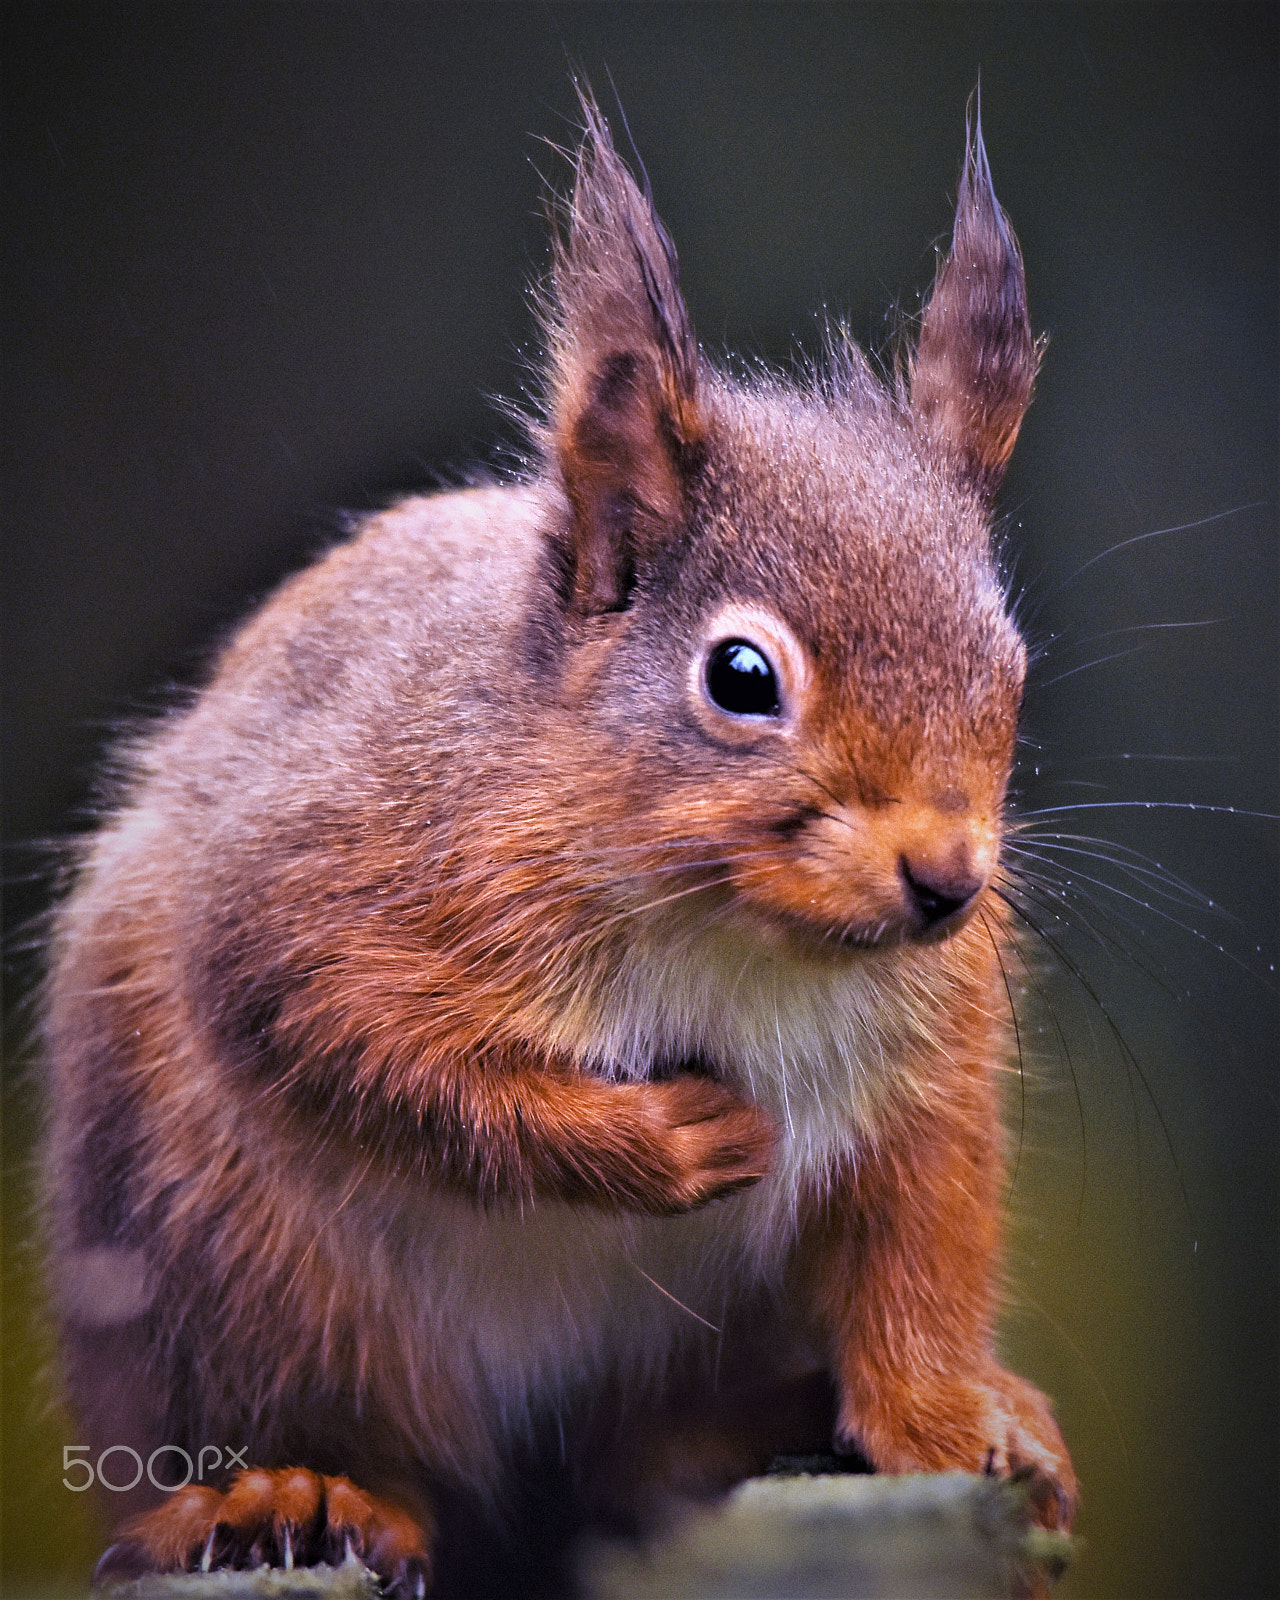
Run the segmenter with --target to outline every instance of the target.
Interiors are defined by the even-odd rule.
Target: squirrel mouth
[[[790,941],[799,944],[807,952],[878,952],[899,947],[938,944],[950,939],[969,921],[981,896],[975,898],[930,921],[898,914],[890,915],[869,926],[862,921],[835,922],[806,916],[801,912],[772,908],[760,917]]]

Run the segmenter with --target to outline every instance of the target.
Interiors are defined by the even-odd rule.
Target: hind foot
[[[364,1492],[344,1477],[324,1476],[304,1468],[254,1469],[239,1472],[225,1494],[208,1487],[189,1486],[174,1493],[162,1506],[129,1520],[96,1566],[95,1583],[124,1580],[149,1572],[206,1571],[219,1568],[300,1567],[360,1558],[380,1577],[391,1593],[406,1600],[424,1600],[430,1580],[430,1529],[398,1507]]]

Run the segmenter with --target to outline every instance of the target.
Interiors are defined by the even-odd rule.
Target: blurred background
[[[22,1044],[32,922],[49,890],[41,845],[83,827],[96,764],[115,726],[161,706],[251,602],[334,537],[339,515],[503,459],[515,436],[491,399],[520,396],[537,351],[526,288],[546,265],[542,175],[565,182],[553,144],[574,141],[573,66],[612,108],[613,80],[674,240],[701,341],[784,364],[818,349],[823,308],[881,352],[917,311],[949,229],[968,95],[981,74],[984,129],[998,192],[1024,245],[1034,323],[1051,335],[1041,381],[1001,501],[1021,615],[1038,652],[1018,787],[1036,877],[1018,999],[1024,1073],[1013,1076],[1009,1358],[1053,1395],[1084,1484],[1083,1554],[1061,1593],[1101,1597],[1262,1596],[1278,1588],[1276,828],[1277,792],[1277,11],[1272,5],[353,4],[14,4],[6,6],[5,509],[7,995],[4,1594],[73,1591],[85,1581],[97,1537],[82,1499],[62,1487],[62,1444],[76,1442],[47,1385],[29,1212],[34,1068]]]

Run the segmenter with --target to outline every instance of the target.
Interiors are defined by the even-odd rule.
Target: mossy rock
[[[885,1476],[796,1474],[749,1480],[714,1510],[693,1515],[666,1538],[639,1549],[599,1544],[587,1553],[585,1567],[591,1600],[824,1600],[998,1600],[1032,1593],[1063,1570],[1070,1550],[1070,1539],[1032,1526],[1025,1492],[1017,1485],[965,1474]]]

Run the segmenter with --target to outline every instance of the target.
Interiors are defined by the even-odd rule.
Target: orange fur
[[[119,1570],[279,1553],[286,1524],[309,1550],[353,1526],[385,1577],[447,1593],[515,1591],[520,1564],[556,1563],[580,1522],[641,1523],[674,1495],[713,1493],[782,1453],[831,1439],[877,1466],[1039,1472],[1042,1519],[1067,1524],[1075,1493],[1070,1464],[1042,1396],[994,1362],[1001,1156],[996,1081],[1006,1049],[998,950],[1008,937],[993,893],[1025,658],[989,554],[988,506],[1036,371],[1016,246],[991,193],[980,141],[969,152],[955,244],[925,315],[911,392],[887,392],[855,349],[838,347],[815,383],[732,382],[701,359],[678,288],[674,251],[591,106],[567,235],[554,259],[543,467],[527,481],[402,502],[282,589],[226,648],[206,690],[137,745],[125,798],[88,848],[53,937],[46,1029],[51,1070],[50,1210],[70,1388],[95,1444],[247,1446],[255,1473],[133,1512],[112,1558]],[[733,697],[768,680],[760,710]]]

